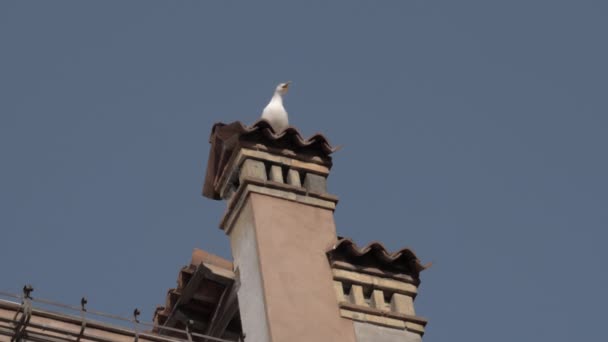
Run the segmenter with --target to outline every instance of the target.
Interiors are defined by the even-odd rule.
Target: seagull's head
[[[291,81],[287,81],[289,82],[281,83],[279,84],[274,92],[280,95],[285,95],[287,92],[289,88]]]

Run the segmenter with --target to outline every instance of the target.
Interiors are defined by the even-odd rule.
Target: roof
[[[90,310],[80,310],[80,314],[68,314],[64,312],[45,310],[33,306],[40,303],[47,307],[59,308],[63,310],[74,310],[70,305],[59,304],[36,298],[28,300],[24,299],[19,303],[0,299],[0,341],[18,340],[37,341],[73,342],[78,340],[87,341],[109,342],[118,341],[163,342],[188,341],[185,331],[173,331],[174,335],[172,338],[155,333],[147,331],[150,325],[143,322],[138,323],[131,321],[129,325],[133,325],[133,329],[93,319],[93,317],[102,318],[106,321],[110,320],[114,322],[127,320],[123,318]],[[191,336],[198,339],[198,336]]]
[[[236,293],[235,275],[232,269],[232,262],[199,249],[194,249],[190,264],[181,268],[178,276],[177,287],[169,290],[166,297],[166,302],[164,306],[158,306],[154,314],[154,322],[160,326],[183,329],[192,324],[189,328],[194,332],[232,340],[237,340],[241,333],[241,326]]]
[[[364,247],[359,247],[350,239],[340,237],[335,245],[330,248],[327,252],[328,260],[335,266],[354,269],[366,273],[400,276],[405,280],[411,280],[419,284],[419,273],[431,265],[422,265],[415,253],[410,248],[404,248],[392,253],[387,251],[383,244],[377,242],[373,242]]]
[[[332,147],[326,137],[321,134],[317,134],[305,139],[296,128],[290,127],[277,134],[266,120],[259,120],[249,127],[238,121],[229,124],[217,123],[213,126],[210,137],[211,146],[203,191],[204,196],[213,199],[220,199],[217,182],[232,153],[240,147],[247,147],[255,149],[263,148],[277,154],[283,154],[293,158],[331,166],[331,154],[338,149]]]

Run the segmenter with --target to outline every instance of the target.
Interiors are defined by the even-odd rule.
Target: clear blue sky
[[[0,290],[18,292],[24,283],[33,283],[37,296],[75,304],[86,294],[91,308],[127,316],[138,306],[149,321],[156,305],[164,303],[166,290],[175,285],[179,268],[187,263],[195,246],[229,258],[228,240],[217,227],[225,204],[200,197],[211,125],[216,121],[256,121],[278,81],[295,81],[285,102],[293,123],[306,135],[320,131],[345,148],[335,155],[329,190],[342,198],[335,216],[339,233],[364,244],[377,239],[393,250],[410,245],[424,262],[433,261],[435,265],[425,273],[416,306],[418,313],[431,319],[425,341],[601,341],[605,335],[607,298],[608,148],[608,4],[604,1],[385,1],[237,3],[222,1],[146,1],[1,1],[0,7]]]

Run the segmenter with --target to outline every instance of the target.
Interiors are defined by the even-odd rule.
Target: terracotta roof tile
[[[191,263],[181,268],[177,281],[177,288],[168,289],[164,306],[157,307],[154,313],[154,322],[161,326],[185,328],[184,317],[192,320],[196,323],[192,331],[200,333],[211,333],[210,326],[214,324],[214,313],[224,311],[226,303],[222,300],[225,291],[232,291],[235,276],[232,270],[232,262],[202,250],[196,248],[192,254]],[[228,324],[228,333],[240,333],[240,320],[237,312]],[[218,334],[224,334],[221,328]],[[158,332],[165,333],[161,328]],[[233,304],[238,306],[238,302]]]
[[[431,265],[422,265],[420,261],[411,249],[405,248],[393,253],[388,252],[384,245],[378,242],[373,242],[364,247],[358,247],[351,239],[345,238],[339,238],[336,244],[329,249],[327,253],[330,262],[345,262],[357,268],[365,269],[366,268],[372,268],[384,272],[396,274],[404,274],[412,277],[417,281],[419,278],[419,273]]]
[[[220,267],[232,272],[233,268],[233,264],[230,261],[200,249],[194,249],[191,260],[190,266],[195,267],[202,263],[206,263]]]
[[[294,148],[315,149],[325,154],[329,155],[335,151],[325,136],[319,133],[314,135],[309,138],[305,139],[295,127],[290,126],[282,132],[276,133],[268,122],[264,120],[259,120],[250,126],[245,125],[238,120],[229,124],[221,123],[214,124],[211,135],[211,139],[215,136],[223,140],[227,140],[236,135],[246,139],[251,137],[258,138],[278,144],[284,143],[288,147]]]

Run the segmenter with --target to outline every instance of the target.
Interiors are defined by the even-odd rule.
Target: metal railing
[[[134,335],[134,341],[137,342],[141,334],[146,336],[167,341],[192,342],[194,337],[202,339],[204,341],[227,342],[235,342],[233,341],[198,333],[191,332],[192,321],[188,321],[185,330],[159,325],[153,322],[145,322],[139,320],[140,311],[136,308],[133,312],[133,318],[128,318],[93,310],[86,307],[88,302],[86,298],[82,296],[80,307],[56,302],[40,298],[33,298],[31,294],[34,290],[30,284],[23,287],[23,295],[18,295],[10,292],[0,291],[0,297],[10,298],[19,300],[21,304],[16,315],[12,320],[14,327],[14,333],[11,341],[20,341],[26,332],[26,328],[31,325],[30,321],[35,309],[40,309],[34,307],[34,303],[40,303],[52,308],[59,308],[65,311],[80,313],[79,317],[63,312],[59,312],[49,311],[53,313],[68,315],[74,320],[79,320],[81,323],[80,333],[75,337],[78,342],[84,335],[88,325],[106,326],[109,328],[118,328],[108,323],[87,319],[92,316],[132,324],[132,329],[122,326],[118,326],[121,328],[131,330]],[[177,334],[183,338],[156,333],[155,331],[165,331]],[[59,332],[71,334],[68,330]],[[21,317],[17,317],[19,312],[22,313]],[[242,336],[239,341],[244,341]],[[149,331],[143,330],[149,327]]]

